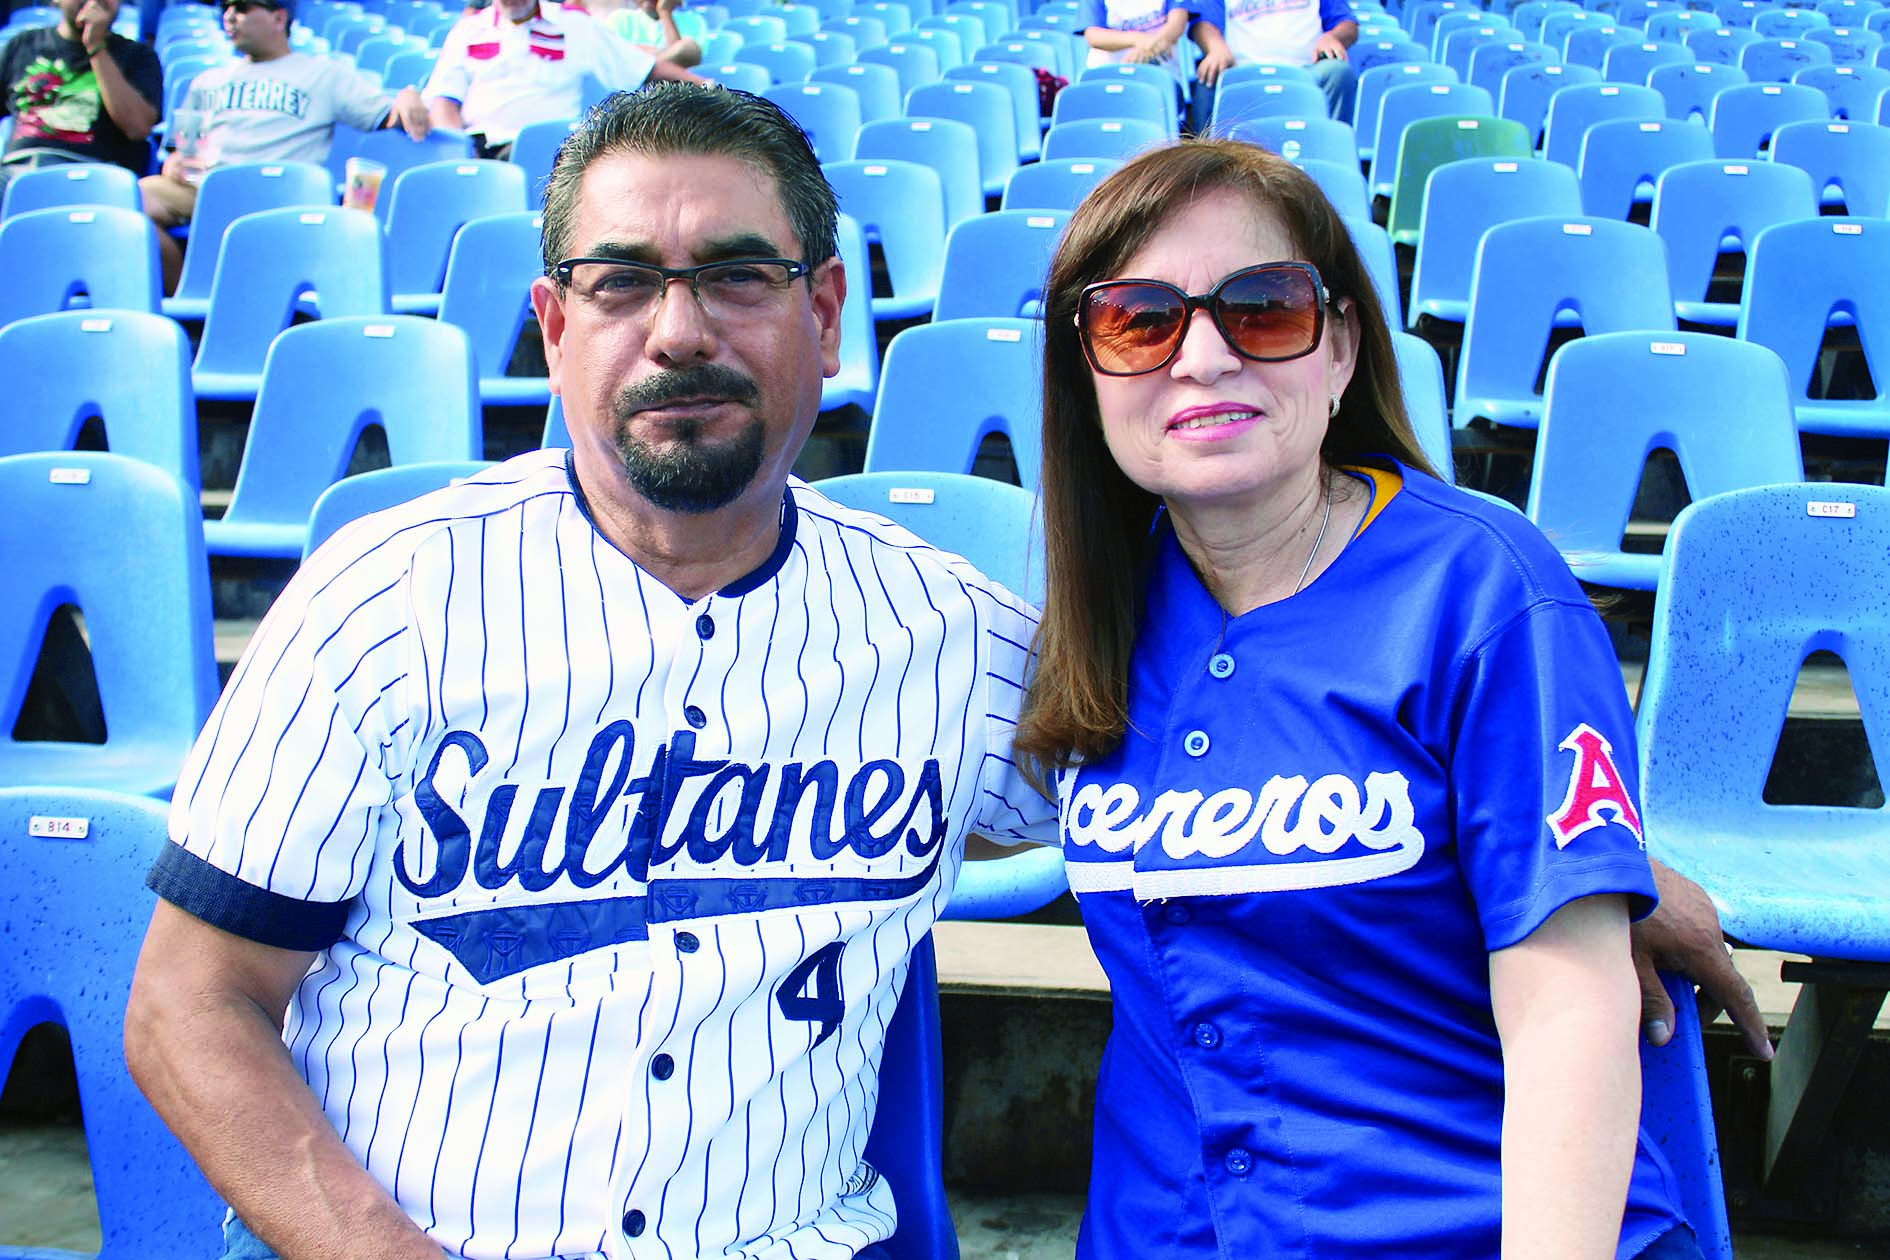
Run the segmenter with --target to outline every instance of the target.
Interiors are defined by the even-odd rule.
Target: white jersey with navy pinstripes
[[[260,629],[184,770],[154,888],[184,909],[251,940],[320,952],[287,1012],[289,1052],[344,1141],[421,1226],[452,1253],[481,1257],[742,1255],[777,1260],[847,1257],[892,1231],[892,1193],[861,1158],[877,1094],[875,1069],[909,956],[950,894],[968,828],[1003,838],[1054,839],[1054,813],[1007,758],[1034,616],[1004,589],[896,527],[791,484],[776,554],[749,578],[690,604],[648,576],[595,530],[562,452],[539,452],[347,528],[303,567]]]

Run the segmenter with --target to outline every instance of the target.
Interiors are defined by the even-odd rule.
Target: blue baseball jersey
[[[1590,894],[1625,893],[1643,914],[1655,896],[1636,811],[1632,720],[1608,635],[1557,553],[1523,517],[1404,470],[1376,475],[1374,514],[1327,571],[1298,595],[1228,618],[1163,526],[1132,663],[1127,737],[1115,754],[1058,778],[1067,871],[1114,995],[1114,1025],[1097,1087],[1094,1168],[1079,1256],[1495,1258],[1499,1251],[1503,1070],[1488,977],[1489,954],[1523,940],[1562,904]],[[1643,1133],[1621,1241],[1624,1257],[1677,1223],[1672,1175]]]
[[[168,847],[151,876],[160,895],[217,927],[269,945],[318,953],[290,1002],[284,1034],[290,1055],[345,1144],[448,1253],[503,1260],[742,1255],[755,1260],[845,1260],[893,1232],[894,1192],[862,1158],[878,1094],[876,1067],[910,957],[951,892],[968,827],[1005,839],[1054,839],[1054,812],[1008,758],[1035,615],[964,561],[795,481],[784,499],[779,546],[761,568],[716,593],[685,602],[598,533],[562,450],[523,455],[459,485],[349,525],[304,565],[259,630],[179,779]]]

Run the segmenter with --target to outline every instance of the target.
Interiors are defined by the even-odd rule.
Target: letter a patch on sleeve
[[[1614,761],[1610,743],[1594,728],[1583,722],[1557,746],[1576,755],[1564,801],[1546,820],[1560,850],[1584,832],[1617,821],[1644,844],[1641,819]]]

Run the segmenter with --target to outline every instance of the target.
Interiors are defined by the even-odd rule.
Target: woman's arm
[[[1504,1059],[1505,1101],[1502,1142],[1502,1260],[1610,1260],[1615,1255],[1635,1152],[1640,1100],[1638,1045],[1639,991],[1629,944],[1626,904],[1621,895],[1583,897],[1560,908],[1523,941],[1490,955],[1492,1002]]]

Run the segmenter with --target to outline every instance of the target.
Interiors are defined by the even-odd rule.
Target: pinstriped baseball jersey
[[[900,529],[791,484],[775,555],[748,578],[690,604],[645,574],[594,529],[563,452],[538,452],[346,529],[303,567],[256,636],[183,773],[153,887],[215,926],[273,945],[320,952],[291,1002],[284,1035],[293,1059],[350,1149],[448,1251],[478,1257],[664,1256],[845,1257],[892,1232],[892,1194],[861,1158],[877,1094],[875,1067],[911,950],[949,896],[968,828],[1006,839],[1054,839],[1054,809],[1024,783],[1007,756],[1034,617],[1006,591]]]

